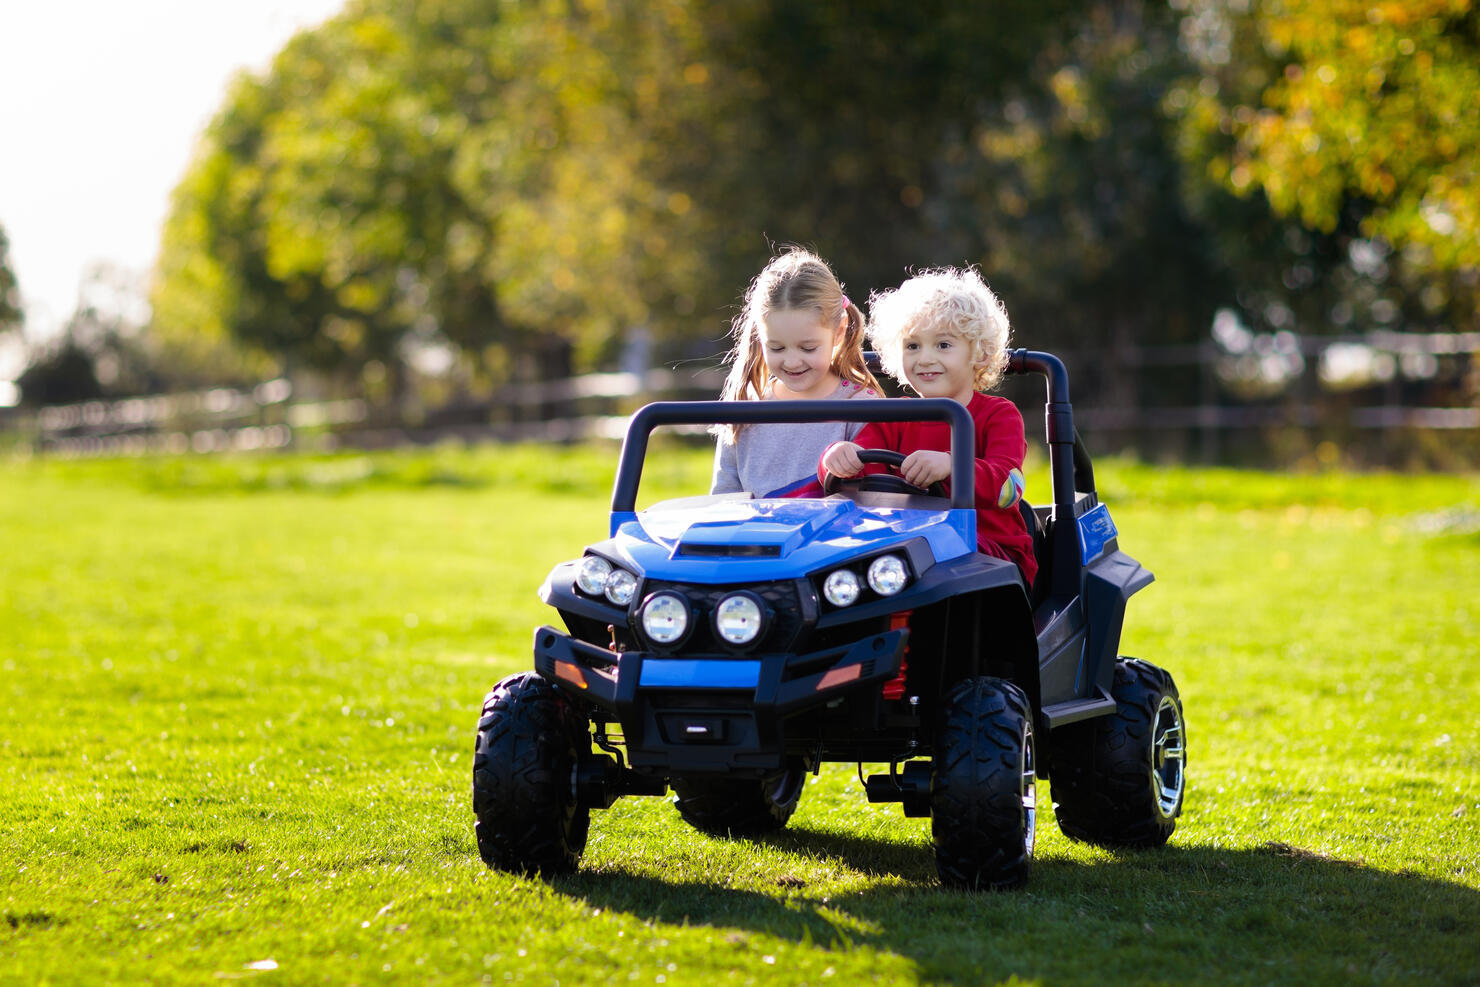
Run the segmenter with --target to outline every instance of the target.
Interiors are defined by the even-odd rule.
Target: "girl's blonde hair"
[[[743,308],[732,323],[733,346],[725,361],[731,365],[721,392],[721,400],[762,400],[768,377],[759,333],[767,315],[773,311],[816,310],[822,325],[838,327],[846,319],[841,338],[835,337],[830,369],[842,379],[867,389],[880,390],[879,384],[866,367],[862,350],[864,319],[861,310],[847,299],[842,286],[827,263],[810,251],[793,246],[771,260],[748,287]],[[739,429],[730,427],[732,437]]]
[[[926,327],[955,333],[972,346],[972,361],[975,367],[975,390],[986,391],[998,385],[1005,370],[1010,327],[1005,307],[974,268],[943,268],[926,270],[908,279],[896,289],[871,295],[868,336],[879,357],[883,370],[900,382],[907,382],[902,366],[905,338]]]

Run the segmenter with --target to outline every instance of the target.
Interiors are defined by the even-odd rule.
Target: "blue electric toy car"
[[[587,839],[590,809],[608,807],[620,796],[674,794],[681,817],[706,832],[749,837],[785,826],[808,777],[824,762],[889,764],[863,781],[869,802],[900,802],[907,816],[930,817],[938,874],[945,885],[968,888],[1017,888],[1028,879],[1035,838],[1038,781],[1049,778],[1058,826],[1073,839],[1114,846],[1161,846],[1173,831],[1185,790],[1185,730],[1178,690],[1164,669],[1117,653],[1126,602],[1154,577],[1119,548],[1116,528],[1095,490],[1092,466],[1074,427],[1065,367],[1051,354],[1016,349],[1008,370],[1047,378],[1046,433],[1053,491],[1051,507],[1023,507],[1040,569],[1031,587],[1012,563],[976,553],[971,421],[963,406],[947,400],[650,403],[630,421],[614,487],[609,537],[553,570],[539,591],[565,625],[535,630],[533,670],[501,680],[485,698],[476,737],[473,795],[478,848],[490,867],[548,875],[576,869]],[[830,483],[824,499],[756,499],[734,494],[685,498],[634,510],[649,434],[657,426],[823,420],[945,421],[953,431],[951,492],[915,488],[889,473]],[[899,454],[878,450],[868,458],[897,465]]]

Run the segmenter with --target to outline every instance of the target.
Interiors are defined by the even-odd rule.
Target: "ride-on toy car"
[[[630,421],[614,486],[609,538],[553,570],[539,591],[566,625],[535,630],[534,670],[502,679],[485,698],[476,737],[472,792],[479,852],[490,867],[550,875],[575,869],[587,841],[589,812],[625,795],[674,795],[681,817],[705,832],[748,836],[783,827],[797,805],[808,773],[829,761],[890,766],[863,781],[869,802],[900,802],[907,816],[930,817],[937,869],[945,885],[970,888],[1010,888],[1026,882],[1034,846],[1038,781],[1049,778],[1059,827],[1072,839],[1117,846],[1161,846],[1173,831],[1184,795],[1184,721],[1177,688],[1167,671],[1117,653],[1127,599],[1152,581],[1152,574],[1118,548],[1116,526],[1095,492],[1092,466],[1074,427],[1065,367],[1050,353],[1012,351],[1009,373],[1041,372],[1047,379],[1046,431],[1053,492],[1051,507],[1023,507],[1040,568],[1030,587],[1014,564],[976,553],[971,419],[961,404],[941,399],[655,403],[640,409]],[[684,498],[634,510],[650,431],[667,425],[840,420],[945,421],[952,430],[950,498],[886,474],[832,482],[824,499],[754,499],[734,494]]]

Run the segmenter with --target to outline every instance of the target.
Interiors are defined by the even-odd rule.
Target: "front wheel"
[[[537,674],[530,671],[502,679],[485,698],[476,736],[473,775],[473,805],[476,816],[475,830],[480,856],[489,866],[518,873],[550,875],[574,871],[588,839],[589,809],[578,801],[572,780],[583,742],[589,747],[586,722],[565,696]]]
[[[980,677],[963,680],[949,692],[935,750],[930,803],[938,874],[945,885],[973,890],[1018,888],[1028,880],[1036,833],[1036,752],[1030,703],[1019,687],[999,678]]]
[[[1053,730],[1051,790],[1059,828],[1072,839],[1104,846],[1155,847],[1165,844],[1175,828],[1185,795],[1185,724],[1179,694],[1171,674],[1152,664],[1135,658],[1119,658],[1116,665],[1112,694],[1118,706],[1115,714]]]
[[[799,764],[792,764],[784,771],[760,781],[721,779],[673,779],[672,786],[676,795],[675,805],[682,818],[697,829],[717,835],[744,837],[758,835],[783,828],[797,807],[805,781],[805,769]]]

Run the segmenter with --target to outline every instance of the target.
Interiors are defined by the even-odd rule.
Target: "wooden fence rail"
[[[221,388],[47,407],[32,412],[0,408],[0,429],[10,441],[37,454],[67,457],[198,453],[284,449],[378,448],[443,441],[576,441],[621,438],[630,412],[650,400],[711,399],[718,395],[724,372],[713,368],[587,374],[554,381],[517,381],[483,397],[461,396],[442,405],[405,413],[356,398],[303,399],[287,379],[270,380],[250,389]],[[1200,380],[1198,404],[1134,407],[1098,404],[1092,391],[1076,390],[1075,421],[1105,449],[1134,442],[1136,438],[1185,433],[1184,449],[1216,460],[1222,434],[1288,428],[1341,433],[1406,430],[1480,434],[1480,332],[1414,334],[1377,332],[1339,337],[1290,336],[1278,344],[1301,358],[1296,385],[1277,400],[1232,401],[1215,376],[1244,355],[1212,343],[1137,348],[1115,354],[1120,370],[1109,370],[1111,354],[1099,350],[1063,354],[1071,367],[1131,373],[1148,382],[1160,374],[1193,374]],[[1452,382],[1424,393],[1449,398],[1449,404],[1415,402],[1413,392],[1389,386],[1332,395],[1315,379],[1318,360],[1342,346],[1362,348],[1395,360],[1442,360]],[[1040,416],[1033,391],[1017,393],[1032,432]],[[1075,380],[1091,381],[1081,369]]]

